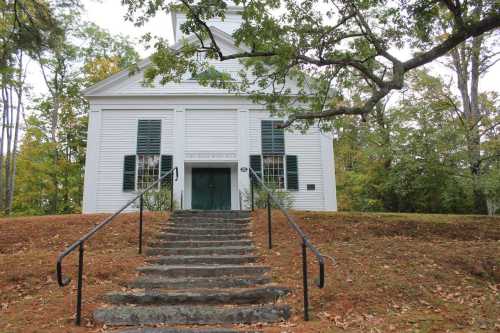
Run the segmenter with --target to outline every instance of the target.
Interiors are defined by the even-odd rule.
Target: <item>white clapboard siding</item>
[[[190,164],[213,166],[229,165],[232,169],[232,209],[238,208],[238,191],[249,191],[248,174],[243,171],[249,164],[249,155],[261,154],[261,119],[272,119],[267,111],[262,110],[262,105],[255,104],[243,95],[237,95],[224,90],[201,86],[187,74],[179,83],[155,84],[151,86],[143,85],[143,70],[131,76],[127,71],[118,73],[88,89],[85,94],[90,103],[90,112],[83,209],[85,213],[102,212],[114,212],[131,199],[136,193],[122,191],[124,155],[136,155],[137,125],[139,119],[162,119],[161,154],[174,155],[174,165],[179,167],[179,177],[174,188],[175,197],[177,201],[184,195],[184,203],[190,203]],[[320,134],[316,127],[305,134],[285,132],[285,154],[298,156],[299,190],[291,192],[297,209],[314,210],[336,209],[335,188],[333,168],[333,151],[330,140]],[[213,33],[224,53],[241,52],[229,36],[241,20],[233,8],[224,21],[212,21]],[[238,60],[219,62],[209,60],[220,71],[230,73],[235,80],[239,80],[238,73],[244,68]],[[181,15],[174,19],[177,40],[181,37],[178,26],[185,20]],[[293,94],[297,89],[296,82],[287,79],[286,86]],[[315,191],[307,191],[307,184],[315,184]],[[146,68],[151,64],[146,60],[141,63],[141,68]],[[191,35],[189,40],[196,40]]]
[[[294,198],[294,208],[302,210],[324,210],[322,169],[321,160],[321,148],[319,132],[316,128],[311,128],[308,133],[304,134],[285,132],[286,152],[287,155],[297,155],[298,159],[299,187],[299,191],[291,191]],[[307,191],[307,184],[315,184],[315,191]]]
[[[261,121],[265,119],[270,119],[268,112],[259,110],[250,110],[250,116],[249,133],[248,137],[249,141],[248,143],[249,151],[250,155],[261,155]]]
[[[118,209],[135,195],[133,192],[122,192],[123,172],[123,159],[125,155],[134,155],[136,151],[137,128],[139,119],[162,119],[162,145],[161,150],[163,154],[171,154],[173,150],[173,128],[174,124],[173,111],[169,110],[103,110],[101,119],[100,138],[99,157],[97,170],[96,203],[96,211],[101,212],[110,212]]]
[[[320,210],[324,209],[322,172],[320,135],[317,128],[312,128],[305,134],[295,132],[285,131],[285,149],[287,155],[297,155],[298,159],[299,187],[299,191],[291,191],[295,204],[296,209]],[[253,110],[250,112],[249,141],[249,154],[261,155],[261,121],[267,119],[272,119],[267,111]],[[315,191],[307,191],[307,184],[315,184]]]
[[[239,134],[237,130],[238,126],[238,114],[236,110],[186,110],[185,133],[185,155],[211,153],[220,154],[226,154],[230,156],[236,156],[238,151]]]

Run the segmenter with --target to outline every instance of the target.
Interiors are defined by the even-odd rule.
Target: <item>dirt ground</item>
[[[321,252],[326,255],[326,287],[320,290],[313,285],[317,274],[317,265],[313,256],[309,257],[311,321],[305,323],[302,318],[302,271],[299,240],[278,211],[273,216],[273,250],[267,250],[267,221],[265,211],[256,211],[253,234],[259,246],[262,262],[272,266],[274,281],[292,287],[293,293],[283,301],[293,305],[294,315],[289,322],[274,326],[254,325],[268,332],[500,332],[500,219],[472,216],[427,215],[293,212],[296,220]],[[66,288],[58,288],[55,279],[55,261],[58,253],[87,230],[103,219],[106,215],[74,215],[0,219],[0,332],[103,332],[108,330],[94,325],[91,320],[91,312],[101,304],[100,296],[107,291],[119,290],[136,275],[135,268],[143,263],[144,258],[137,254],[137,214],[127,214],[104,229],[86,246],[83,327],[78,328],[73,325],[76,289],[74,282]],[[166,217],[160,214],[146,214],[146,239],[157,230],[158,222]],[[72,255],[66,259],[64,268],[67,275],[76,277],[76,256]]]

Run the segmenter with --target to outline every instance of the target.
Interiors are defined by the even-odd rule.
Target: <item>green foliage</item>
[[[137,62],[138,55],[133,46],[125,36],[114,36],[92,24],[81,21],[80,7],[68,4],[75,2],[71,0],[55,3],[51,8],[58,34],[52,34],[46,44],[37,48],[34,53],[44,72],[44,76],[49,93],[40,97],[32,98],[26,120],[23,139],[19,151],[13,209],[14,214],[51,214],[80,212],[83,194],[83,184],[89,108],[87,101],[82,96],[83,89],[123,69],[128,68]]]
[[[277,189],[275,185],[269,184],[265,186],[267,186],[273,196],[283,208],[288,209],[293,208],[294,200],[291,192],[280,189]],[[268,192],[260,186],[254,186],[254,208],[263,208],[267,207],[267,202]],[[251,207],[251,194],[250,190],[244,190],[243,197],[244,203],[246,207]],[[272,207],[277,208],[276,204],[271,198]]]
[[[209,29],[210,21],[216,19],[224,20],[232,2],[221,0],[178,1],[170,0],[125,0],[121,2],[128,8],[127,19],[141,26],[159,12],[182,12],[187,17],[180,25],[181,33],[192,38],[189,44],[185,39],[177,50],[170,49],[166,40],[147,34],[145,41],[153,42],[155,52],[151,58],[152,66],[145,71],[145,81],[151,83],[157,77],[162,84],[172,81],[177,82],[188,74],[194,77],[206,71],[214,60],[225,61],[239,59],[246,67],[233,82],[229,75],[222,79],[220,75],[198,76],[201,84],[248,94],[253,101],[265,105],[275,116],[290,116],[296,128],[307,129],[320,117],[323,128],[331,128],[333,115],[352,114],[364,115],[372,110],[374,105],[392,90],[400,90],[409,71],[438,58],[461,41],[482,31],[493,30],[499,25],[498,21],[499,5],[496,0],[456,2],[423,0],[387,1],[362,0],[326,2],[322,0],[263,0],[249,1],[235,0],[234,5],[241,7],[242,23],[233,34],[234,41],[241,51],[224,51]],[[396,50],[404,46],[411,47],[413,55],[409,60],[398,59]]]
[[[168,187],[163,187],[158,190],[151,190],[146,192],[143,197],[144,199],[144,209],[151,211],[166,211],[171,209],[171,191]],[[174,210],[178,206],[177,202],[174,200],[173,205],[174,203]]]
[[[460,118],[456,115],[455,108],[459,103],[454,98],[449,88],[438,78],[431,76],[426,71],[417,71],[411,75],[409,85],[404,97],[395,104],[385,109],[380,104],[365,123],[355,118],[344,118],[336,121],[336,137],[335,144],[337,188],[338,192],[339,208],[343,210],[444,213],[469,213],[473,211],[473,180],[469,169],[467,149],[467,136]],[[500,181],[498,174],[498,148],[495,143],[498,137],[485,138],[483,155],[485,171],[481,176],[482,186],[487,196],[493,198],[499,193]]]

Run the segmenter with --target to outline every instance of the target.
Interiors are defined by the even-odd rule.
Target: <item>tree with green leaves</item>
[[[488,136],[498,134],[500,126],[500,115],[497,108],[489,102],[492,98],[479,90],[480,79],[500,60],[500,52],[497,48],[500,42],[500,34],[498,30],[473,37],[463,42],[449,52],[447,65],[455,74],[456,86],[460,94],[460,102],[454,106],[456,113],[465,132],[467,140],[468,164],[473,181],[474,209],[475,213],[486,213],[486,200],[481,178],[493,160],[500,159],[500,152],[482,149],[482,143],[486,141]],[[474,16],[479,17],[482,11],[483,1],[477,1],[477,5],[471,9]],[[449,20],[442,20],[445,27],[449,25]]]
[[[0,209],[9,214],[12,208],[17,166],[18,142],[20,135],[20,125],[24,115],[26,87],[26,59],[48,46],[49,42],[55,34],[59,33],[58,27],[54,18],[51,6],[45,1],[19,0],[17,1],[4,1],[0,3],[0,66],[2,118],[0,141]]]
[[[336,172],[338,188],[339,208],[349,210],[448,213],[474,213],[474,178],[469,169],[468,132],[456,108],[460,100],[456,95],[452,83],[446,83],[440,78],[431,75],[427,72],[418,70],[410,73],[405,91],[384,105],[379,103],[373,113],[369,114],[365,123],[355,116],[344,117],[335,120],[335,132]],[[498,162],[487,163],[480,178],[482,189],[492,198],[498,199],[497,191],[500,186],[500,178],[494,178],[498,173]],[[483,154],[488,157],[498,152],[498,136],[485,135],[482,140]],[[498,109],[498,101],[492,94],[487,100]],[[494,119],[490,113],[490,121]]]
[[[250,93],[254,100],[266,103],[272,113],[289,117],[285,125],[307,126],[318,120],[330,120],[337,115],[360,115],[365,118],[390,91],[403,89],[407,73],[444,55],[464,41],[500,27],[500,4],[495,0],[480,1],[441,0],[395,1],[391,2],[376,0],[329,1],[309,0],[298,2],[294,0],[235,0],[234,4],[241,7],[242,23],[232,36],[242,51],[227,53],[221,49],[207,23],[210,19],[219,18],[224,19],[229,3],[223,0],[180,0],[121,0],[128,8],[127,18],[141,25],[160,11],[180,11],[185,13],[187,18],[180,28],[184,34],[197,36],[197,44],[183,44],[179,50],[171,50],[163,39],[157,41],[155,54],[151,56],[152,66],[146,70],[145,77],[151,82],[156,76],[165,81],[176,80],[187,72],[194,74],[207,67],[210,59],[222,61],[240,59],[254,79],[242,73],[240,82],[224,82],[233,89]],[[405,47],[411,48],[412,56],[405,60],[399,58],[396,51]],[[293,94],[284,85],[289,79],[298,84],[298,91]],[[213,78],[204,84],[221,85],[220,78]],[[194,55],[202,53],[206,56],[204,62]],[[357,98],[351,98],[354,88]],[[446,18],[448,25],[441,24]]]
[[[123,69],[133,65],[138,61],[138,54],[125,36],[115,36],[91,23],[82,23],[78,12],[72,7],[69,15],[65,10],[57,16],[64,33],[53,39],[48,47],[36,54],[48,88],[49,93],[33,100],[26,124],[26,132],[21,147],[19,161],[20,168],[17,179],[19,186],[15,196],[14,211],[36,214],[72,213],[80,211],[83,192],[83,182],[88,115],[89,109],[87,101],[82,96],[83,89]]]

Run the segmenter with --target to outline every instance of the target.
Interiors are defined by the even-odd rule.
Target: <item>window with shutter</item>
[[[298,168],[298,165],[297,156],[293,155],[287,155],[286,158],[286,163],[287,185],[287,189],[290,190],[299,190]]]
[[[123,191],[134,191],[135,189],[135,180],[136,160],[136,156],[134,155],[126,155],[128,156],[124,156],[123,181]]]
[[[153,119],[138,119],[137,144],[137,179],[136,189],[145,189],[153,183],[158,180],[160,172],[160,158],[161,136],[161,120]]]
[[[161,158],[161,174],[160,178],[162,176],[171,170],[173,166],[173,156],[171,155],[162,155]],[[173,177],[172,173],[165,178],[161,181],[161,187],[164,188],[166,187],[171,189]]]
[[[138,121],[137,144],[137,155],[160,155],[161,137],[161,120],[146,120],[142,119]]]
[[[262,155],[285,155],[285,150],[284,129],[276,127],[284,123],[282,121],[272,120],[263,120],[261,123],[261,135]]]

